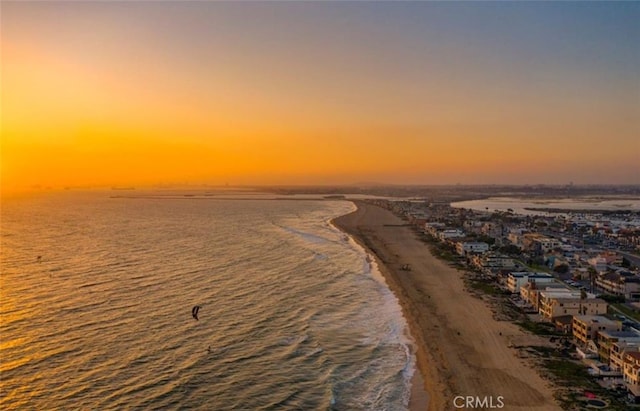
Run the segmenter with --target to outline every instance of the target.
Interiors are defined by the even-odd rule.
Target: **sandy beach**
[[[526,359],[518,358],[516,350],[509,347],[511,341],[528,337],[516,324],[494,319],[490,307],[482,300],[474,297],[465,290],[461,272],[433,256],[429,249],[401,219],[389,211],[371,204],[355,201],[358,209],[352,213],[334,220],[335,225],[348,233],[375,255],[380,269],[388,284],[399,300],[417,347],[417,357],[420,374],[416,373],[410,406],[411,411],[426,410],[434,411],[481,408],[465,406],[465,396],[477,397],[491,401],[492,408],[510,410],[534,410],[538,411],[561,410],[554,399],[550,382],[544,380]],[[411,271],[401,270],[403,264],[410,264]]]

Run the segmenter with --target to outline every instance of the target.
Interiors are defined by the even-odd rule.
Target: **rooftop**
[[[600,334],[609,338],[630,339],[639,339],[640,341],[640,334],[630,331],[599,331]]]
[[[597,298],[592,298],[582,299],[578,297],[559,297],[561,298],[556,298],[556,301],[562,303],[570,303],[582,301],[582,303],[586,303],[589,304],[593,303],[602,304],[606,304],[608,303],[604,300]]]
[[[605,325],[615,326],[621,323],[618,321],[611,320],[603,316],[597,315],[581,315],[579,316],[574,316],[574,319],[586,323],[596,323],[600,324]]]
[[[531,278],[550,278],[554,277],[550,274],[541,272],[528,272],[524,271],[526,272],[510,272],[509,275],[515,278],[522,278],[526,277]]]

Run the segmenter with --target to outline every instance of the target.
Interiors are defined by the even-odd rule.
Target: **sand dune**
[[[502,402],[504,410],[561,410],[553,398],[553,392],[549,382],[541,378],[531,364],[517,357],[516,351],[508,346],[510,340],[523,337],[525,333],[516,325],[494,319],[491,310],[485,302],[465,291],[461,272],[433,256],[428,248],[402,220],[389,211],[368,203],[356,202],[357,211],[334,220],[335,225],[353,235],[357,241],[374,253],[387,282],[400,301],[417,345],[419,369],[424,379],[417,376],[413,386],[423,383],[428,395],[428,409],[434,411],[462,409],[472,409],[456,407],[465,401],[458,396],[488,397],[496,408]],[[423,411],[427,406],[419,386],[414,388],[410,409]],[[410,264],[411,271],[401,270],[402,264]]]

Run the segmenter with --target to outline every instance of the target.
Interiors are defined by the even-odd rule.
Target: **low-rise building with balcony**
[[[489,250],[489,245],[484,242],[456,242],[456,250],[459,255],[464,256],[476,254],[483,254]]]
[[[573,317],[572,328],[572,332],[576,342],[586,346],[589,340],[596,340],[597,334],[600,331],[622,331],[622,326],[621,322],[611,320],[603,316],[597,315],[578,315]]]
[[[472,256],[472,264],[476,267],[480,269],[488,271],[495,272],[502,270],[508,270],[512,269],[516,267],[514,260],[512,258],[505,256],[489,252],[481,255],[476,255]]]
[[[640,298],[640,277],[628,271],[621,271],[613,273],[604,273],[596,276],[595,280],[596,286],[606,291],[607,293],[617,295],[623,296],[627,299],[636,300]]]
[[[539,299],[539,312],[545,319],[550,320],[556,317],[566,315],[601,315],[607,312],[608,302],[590,295],[586,298],[581,298],[580,292],[563,292],[553,291],[551,292],[541,292]]]
[[[571,290],[563,283],[556,281],[546,282],[539,284],[532,282],[527,283],[520,288],[520,295],[521,299],[533,307],[537,312],[539,309],[540,292],[545,292],[550,293],[554,291],[565,292],[571,292]]]
[[[610,355],[609,365],[612,369],[619,370],[624,370],[624,355],[628,352],[640,352],[640,343],[636,343],[621,341],[617,341],[619,342],[614,342],[611,346],[609,355]]]
[[[640,385],[640,352],[627,352],[624,356],[624,366],[623,377],[626,384],[631,385],[637,387]]]
[[[598,353],[601,360],[606,363],[610,363],[610,357],[612,349],[615,343],[625,342],[626,343],[640,343],[640,335],[631,331],[606,331],[598,331],[596,338],[598,347]]]
[[[529,272],[526,271],[522,272],[511,272],[508,274],[506,284],[509,291],[513,293],[520,293],[520,288],[526,284],[532,282],[538,284],[545,283],[549,283],[554,281],[554,277],[547,273],[535,272]]]

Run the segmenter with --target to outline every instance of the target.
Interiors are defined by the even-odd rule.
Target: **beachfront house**
[[[627,384],[636,385],[636,386],[640,385],[640,352],[627,352],[624,356],[624,371],[623,376],[624,380]]]
[[[623,341],[614,342],[611,346],[609,356],[609,364],[612,369],[622,371],[624,368],[624,355],[628,352],[640,352],[640,343],[631,343]]]
[[[640,334],[632,331],[608,331],[598,331],[597,336],[598,353],[601,360],[609,365],[610,359],[611,352],[615,343],[640,344]]]
[[[472,256],[472,264],[476,267],[483,270],[492,272],[496,272],[502,270],[507,270],[514,269],[516,265],[513,259],[506,256],[493,253],[484,253],[484,254]]]
[[[549,292],[541,292],[539,296],[539,313],[546,319],[551,321],[555,317],[566,315],[597,315],[606,314],[608,305],[606,301],[598,298],[594,298],[594,294],[588,294],[586,299],[581,298],[580,292],[568,291],[558,291],[554,290]]]
[[[438,238],[438,232],[443,230],[447,227],[444,223],[438,222],[426,222],[424,225],[424,232],[430,235],[435,238]]]
[[[563,291],[571,291],[565,284],[558,281],[554,281],[550,282],[545,282],[539,285],[534,282],[528,283],[524,285],[520,288],[520,296],[522,300],[526,302],[534,308],[536,312],[538,312],[539,306],[539,296],[540,292]]]
[[[537,272],[528,272],[512,272],[508,273],[506,284],[508,290],[512,293],[520,293],[521,287],[528,283],[535,283],[538,285],[542,283],[550,283],[554,281],[554,277],[550,274]]]
[[[624,354],[624,360],[623,377],[625,384],[629,391],[629,399],[634,403],[638,404],[640,401],[640,352],[628,352]]]
[[[489,245],[484,242],[456,242],[456,250],[459,255],[464,256],[478,254],[483,254],[489,250]]]
[[[465,237],[465,233],[462,231],[458,229],[445,229],[447,230],[439,231],[438,234],[438,238],[442,241],[446,241],[455,238],[460,238]]]
[[[601,273],[605,272],[607,268],[607,261],[605,258],[598,256],[594,257],[587,260],[587,262],[596,272]]]
[[[614,321],[602,316],[596,315],[578,315],[573,317],[572,326],[572,332],[576,342],[586,346],[590,340],[596,340],[597,334],[600,331],[622,331],[622,324],[618,321]]]

